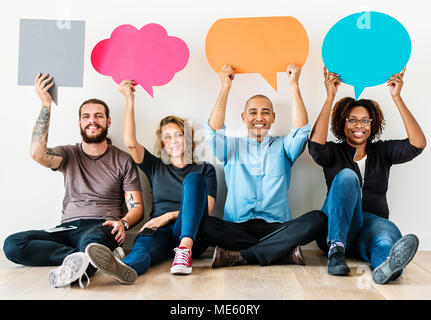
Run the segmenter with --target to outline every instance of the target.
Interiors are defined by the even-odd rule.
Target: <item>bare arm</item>
[[[320,113],[312,130],[310,137],[310,141],[316,142],[320,144],[325,144],[327,140],[331,110],[335,97],[336,93],[341,82],[337,74],[328,72],[324,66],[325,85],[327,93],[327,97]]]
[[[48,135],[50,119],[52,99],[48,91],[52,86],[54,82],[47,84],[53,77],[48,78],[46,73],[43,77],[39,73],[35,79],[35,90],[39,97],[42,103],[42,108],[33,130],[30,151],[31,157],[37,162],[46,167],[56,169],[59,167],[63,159],[63,157],[59,151],[51,148],[47,148]]]
[[[217,100],[211,112],[209,120],[209,126],[214,130],[218,130],[222,128],[225,122],[225,118],[227,101],[230,89],[235,75],[234,70],[231,66],[224,65],[221,70],[219,74],[220,79],[222,83],[222,87]]]
[[[145,153],[145,148],[140,144],[138,142],[136,138],[135,113],[134,110],[134,91],[135,93],[134,82],[131,80],[125,80],[120,83],[119,87],[119,91],[125,96],[126,100],[126,107],[124,119],[124,126],[123,130],[124,138],[124,142],[130,153],[133,159],[137,163],[142,163]]]
[[[401,89],[403,85],[403,78],[405,71],[405,67],[404,70],[400,73],[392,76],[387,83],[390,88],[391,96],[399,111],[403,121],[408,137],[410,143],[414,146],[420,149],[424,149],[426,145],[426,139],[424,134],[421,128],[418,123],[414,117],[408,109],[400,95]]]
[[[167,212],[155,218],[149,220],[139,231],[141,231],[145,228],[157,229],[177,219],[179,214],[179,211],[174,211],[172,212]],[[208,196],[208,214],[211,216],[213,212],[215,204],[215,200],[212,196]]]
[[[142,200],[142,195],[141,191],[126,191],[124,195],[125,196],[125,200],[128,210],[126,214],[121,220],[126,221],[130,228],[139,222],[142,218],[144,213],[144,206]],[[109,220],[102,225],[108,226],[112,226],[113,228],[111,232],[112,234],[116,234],[115,239],[120,246],[126,238],[126,232],[125,225],[121,221]]]
[[[289,84],[291,88],[292,96],[292,124],[294,128],[298,128],[302,127],[307,124],[308,120],[307,112],[300,92],[299,85],[299,79],[301,71],[299,67],[294,64],[290,64],[287,68],[286,72],[289,78]]]

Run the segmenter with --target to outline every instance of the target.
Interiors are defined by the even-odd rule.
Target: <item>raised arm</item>
[[[225,120],[226,109],[227,101],[230,89],[235,75],[234,68],[228,65],[224,65],[221,70],[219,74],[220,79],[222,83],[222,87],[217,100],[211,112],[209,120],[209,126],[214,130],[218,130],[222,128],[224,124]]]
[[[421,128],[418,123],[414,117],[408,109],[400,95],[403,84],[403,79],[405,71],[405,67],[401,73],[393,75],[388,81],[387,84],[389,87],[392,98],[398,109],[402,118],[408,137],[410,143],[414,146],[420,149],[424,149],[426,145],[426,139],[424,134]]]
[[[33,159],[40,164],[48,168],[57,169],[60,165],[63,159],[63,157],[59,151],[54,148],[47,148],[48,135],[50,120],[52,98],[48,91],[54,84],[51,77],[46,74],[44,75],[38,74],[35,79],[34,84],[35,90],[42,103],[42,108],[33,130],[30,150],[30,154]]]
[[[133,80],[123,80],[119,86],[119,91],[122,93],[126,100],[126,107],[124,119],[124,129],[123,127],[124,142],[130,153],[133,159],[137,163],[142,163],[144,158],[145,152],[145,148],[139,144],[136,138],[135,116],[134,107],[135,89]]]
[[[331,110],[338,88],[341,83],[338,75],[334,73],[330,72],[324,67],[324,74],[325,84],[327,95],[325,102],[313,128],[309,140],[320,144],[325,144],[327,140]]]
[[[301,71],[301,68],[300,68],[294,64],[290,64],[287,68],[286,72],[289,78],[289,84],[291,88],[292,96],[292,124],[294,128],[298,128],[302,127],[307,124],[308,118],[306,110],[305,105],[302,98],[299,87],[299,79]]]

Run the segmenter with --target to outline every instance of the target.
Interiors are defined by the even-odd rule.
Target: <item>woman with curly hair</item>
[[[390,169],[393,164],[405,163],[419,155],[426,146],[426,139],[419,125],[404,103],[400,95],[405,69],[400,73],[393,75],[387,82],[393,100],[403,120],[408,138],[401,140],[379,140],[385,124],[383,113],[377,102],[366,99],[357,100],[347,97],[339,100],[331,110],[337,90],[341,82],[338,75],[324,69],[325,85],[328,96],[312,131],[309,143],[309,152],[316,163],[323,167],[328,193],[322,209],[328,217],[328,229],[327,238],[318,244],[321,249],[328,252],[328,273],[335,275],[347,275],[350,271],[345,261],[345,254],[354,254],[371,263],[373,270],[373,280],[379,284],[383,284],[400,276],[404,267],[412,260],[417,250],[419,241],[415,235],[410,234],[403,237],[395,224],[388,220],[389,210],[386,197]],[[332,132],[339,141],[335,142],[327,141],[328,128],[330,119]]]

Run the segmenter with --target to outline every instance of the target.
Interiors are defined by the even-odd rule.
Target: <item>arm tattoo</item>
[[[35,143],[42,142],[47,143],[50,118],[50,110],[48,106],[44,106],[40,113],[33,130],[32,140],[32,144]]]
[[[130,197],[127,199],[126,199],[130,207],[130,209],[132,209],[138,207],[140,204],[140,202],[135,202],[132,194],[125,193],[125,196],[129,195]]]
[[[57,148],[47,148],[47,150],[46,155],[48,156],[52,156],[52,157],[56,156],[59,157],[63,157],[63,155],[61,154]]]

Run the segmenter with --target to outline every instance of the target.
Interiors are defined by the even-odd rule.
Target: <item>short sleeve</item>
[[[65,170],[69,159],[69,151],[72,146],[58,146],[54,148],[56,151],[60,153],[63,158],[61,163],[59,167],[51,170],[56,171],[58,171],[64,173]]]
[[[125,164],[125,167],[123,179],[123,191],[142,191],[138,172],[137,168],[134,163],[133,159],[129,156]]]
[[[309,122],[301,128],[293,128],[288,135],[283,137],[283,144],[286,156],[288,157],[292,164],[295,162],[298,157],[302,154],[304,150],[308,140],[309,134],[311,130]]]
[[[206,182],[208,195],[216,199],[217,195],[217,181],[215,167],[211,164],[206,164],[204,174],[204,179]]]
[[[333,142],[327,142],[323,145],[319,143],[313,141],[309,141],[308,144],[308,149],[309,153],[312,158],[316,163],[317,164],[323,167],[328,167],[330,164],[332,160],[333,153],[331,149]]]
[[[422,153],[423,149],[417,148],[411,144],[408,138],[401,140],[387,140],[381,142],[381,148],[384,155],[387,160],[389,164],[399,164],[404,163],[410,161]]]
[[[158,162],[160,159],[155,156],[151,153],[145,148],[144,157],[143,162],[136,165],[147,175],[147,177],[151,179],[151,178],[156,167]]]

